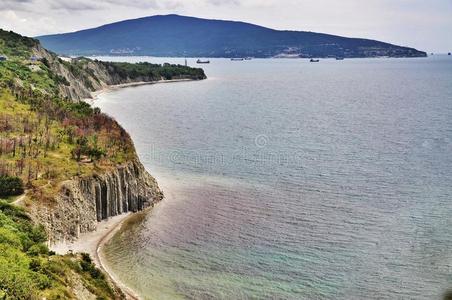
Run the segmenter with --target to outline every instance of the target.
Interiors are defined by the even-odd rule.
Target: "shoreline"
[[[96,250],[94,256],[94,260],[98,262],[99,267],[110,279],[115,286],[119,288],[126,297],[126,299],[137,300],[141,300],[141,298],[135,291],[120,280],[115,277],[114,273],[107,267],[106,260],[102,255],[102,247],[109,242],[128,220],[132,218],[141,213],[145,214],[154,207],[152,206],[144,210],[136,213],[127,213],[125,217],[111,228],[109,231],[104,234],[98,242],[96,246]]]
[[[126,297],[126,299],[141,300],[140,296],[129,287],[114,276],[113,272],[109,270],[102,255],[102,247],[111,240],[114,236],[122,227],[125,222],[137,214],[147,212],[153,207],[150,207],[140,212],[134,213],[130,212],[109,218],[98,223],[95,231],[80,234],[77,240],[73,241],[60,241],[49,246],[50,250],[54,251],[58,254],[63,255],[70,253],[79,253],[83,252],[88,253],[97,267],[108,276],[113,285],[117,287]]]
[[[143,299],[131,288],[118,279],[108,267],[102,254],[102,247],[106,245],[122,227],[126,221],[139,214],[146,214],[155,206],[151,206],[141,211],[135,213],[129,212],[109,218],[109,219],[98,222],[95,230],[91,232],[81,233],[77,239],[73,241],[59,241],[49,245],[49,249],[58,254],[64,255],[71,253],[79,253],[84,252],[89,254],[95,264],[103,273],[107,275],[112,284],[124,294],[126,299],[137,300]],[[102,94],[129,87],[155,84],[197,81],[193,79],[174,79],[172,80],[164,80],[145,82],[133,82],[115,85],[108,85],[97,91],[91,92],[91,98],[85,98],[84,101],[92,105],[94,102]]]
[[[160,84],[169,83],[186,82],[197,81],[196,79],[192,79],[186,78],[188,79],[181,78],[183,79],[160,80],[156,81],[144,81],[132,82],[114,85],[108,85],[99,90],[92,92],[91,91],[91,96],[92,97],[83,99],[83,101],[93,104],[95,100],[97,100],[100,95],[106,93],[121,89],[123,88],[140,86],[145,85]]]

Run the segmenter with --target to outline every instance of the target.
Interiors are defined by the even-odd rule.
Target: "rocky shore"
[[[109,242],[114,235],[120,230],[122,226],[128,219],[134,215],[133,213],[129,212],[109,218],[98,223],[95,231],[81,233],[78,239],[74,240],[69,240],[59,241],[50,245],[50,249],[58,254],[63,255],[70,253],[84,252],[89,254],[96,266],[109,276],[111,282],[124,293],[127,299],[141,299],[138,295],[119,280],[116,277],[109,269],[101,252],[104,245]],[[145,213],[146,210],[142,212]]]
[[[164,197],[155,180],[144,168],[137,156],[132,140],[126,131],[112,118],[82,100],[92,97],[92,93],[132,85],[185,80],[201,80],[206,78],[203,70],[180,65],[143,63],[134,64],[93,60],[83,57],[66,60],[43,48],[37,40],[19,35],[13,32],[0,30],[0,51],[8,55],[8,60],[1,63],[0,98],[3,122],[0,160],[2,176],[17,183],[17,189],[24,193],[9,207],[7,202],[2,203],[2,213],[11,226],[3,228],[10,239],[4,240],[11,251],[3,251],[1,257],[12,266],[3,265],[1,281],[6,292],[3,296],[24,299],[49,299],[56,295],[71,299],[123,299],[125,294],[135,298],[125,287],[123,293],[117,288],[119,284],[108,285],[108,278],[96,269],[90,257],[76,252],[88,252],[100,268],[105,269],[97,255],[97,251],[127,216],[151,207]],[[47,250],[46,243],[58,253],[74,252],[74,255],[55,255]],[[12,189],[5,196],[15,196]],[[44,270],[50,264],[59,266]],[[34,252],[28,251],[35,246]]]
[[[62,183],[60,191],[50,207],[48,203],[36,202],[30,209],[31,216],[38,223],[44,225],[49,235],[49,244],[64,241],[72,241],[77,239],[84,233],[95,231],[99,222],[124,213],[140,211],[155,204],[163,198],[163,194],[159,188],[155,180],[144,168],[140,162],[136,159],[125,164],[118,166],[107,172],[92,175],[87,177],[75,178]]]

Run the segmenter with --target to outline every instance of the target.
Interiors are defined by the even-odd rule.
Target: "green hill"
[[[425,57],[426,53],[415,49],[367,39],[349,38],[319,33],[299,31],[282,31],[242,22],[211,20],[174,15],[154,16],[130,20],[109,24],[96,28],[69,33],[43,36],[38,37],[44,46],[58,53],[78,55],[135,55],[168,56],[213,57],[270,57],[287,54],[303,57],[375,57],[379,56],[402,57]]]
[[[0,199],[0,269],[0,299],[77,299],[81,293],[97,299],[123,298],[121,291],[111,285],[104,274],[94,267],[88,255],[76,254],[60,256],[50,252],[46,245],[47,234],[56,229],[52,224],[35,224],[28,213],[37,205],[46,207],[49,215],[57,204],[56,196],[61,193],[62,183],[75,178],[86,178],[95,174],[100,175],[119,165],[136,159],[135,149],[127,132],[113,119],[80,100],[91,92],[108,85],[137,81],[154,81],[177,78],[200,79],[205,78],[203,70],[174,65],[130,64],[102,62],[81,58],[69,62],[63,61],[54,54],[42,48],[39,41],[10,32],[0,30],[0,55],[8,56],[6,61],[0,61]],[[19,197],[24,208],[19,208],[9,203]],[[60,219],[69,217],[62,214]]]

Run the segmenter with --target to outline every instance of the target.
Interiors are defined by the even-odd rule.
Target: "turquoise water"
[[[302,60],[255,60],[242,62],[214,59],[210,65],[202,65],[210,79],[204,81],[150,85],[124,89],[102,95],[96,104],[119,121],[131,134],[144,165],[157,178],[167,198],[147,215],[135,217],[107,246],[105,252],[110,266],[117,276],[146,299],[438,299],[444,290],[452,286],[452,154],[452,59],[443,55],[426,59],[388,59],[324,60],[315,65]],[[166,61],[183,63],[182,59],[112,58],[118,60],[162,62]]]

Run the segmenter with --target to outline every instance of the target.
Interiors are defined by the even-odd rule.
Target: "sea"
[[[113,117],[130,133],[142,163],[157,180],[166,198],[151,210],[129,220],[103,250],[109,267],[117,278],[145,299],[440,299],[445,291],[452,287],[452,58],[444,54],[426,58],[324,59],[315,64],[303,59],[255,59],[248,61],[233,61],[226,59],[210,59],[210,64],[196,65],[196,58],[187,58],[188,66],[203,67],[209,79],[201,81],[152,84],[115,90],[100,95],[94,104]],[[185,58],[122,57],[97,57],[101,60],[185,64]]]

